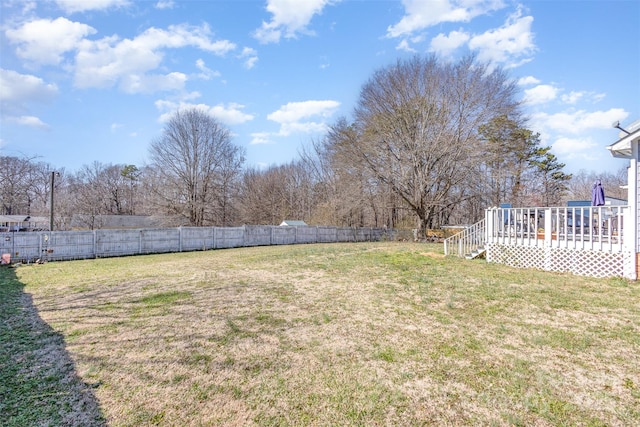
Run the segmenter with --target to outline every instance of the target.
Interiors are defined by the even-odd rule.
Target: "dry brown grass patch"
[[[32,294],[43,319],[66,336],[67,348],[85,381],[100,383],[95,393],[111,426],[138,425],[457,425],[628,425],[640,419],[640,363],[637,338],[640,315],[636,302],[639,294],[635,284],[577,278],[444,258],[436,245],[391,242],[371,244],[310,245],[295,247],[249,248],[186,254],[52,264],[22,269],[19,276]],[[73,269],[93,269],[91,279],[68,280]]]

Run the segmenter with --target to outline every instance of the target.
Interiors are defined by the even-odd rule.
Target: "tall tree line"
[[[249,168],[240,170],[227,193],[229,204],[227,217],[221,216],[206,225],[278,224],[285,219],[302,219],[311,224],[349,226],[366,226],[400,228],[415,228],[419,220],[388,185],[380,185],[376,180],[364,179],[361,172],[346,159],[331,155],[326,151],[332,144],[315,141],[298,160],[261,169]],[[180,191],[175,189],[176,198],[175,205],[167,204],[166,194],[173,186],[159,179],[159,173],[152,166],[117,165],[94,162],[73,173],[62,172],[55,182],[56,202],[55,229],[70,229],[71,217],[75,218],[74,226],[84,228],[101,228],[101,215],[152,215],[163,220],[166,226],[191,225],[186,218],[186,214],[174,215],[180,205],[185,210],[188,204],[180,202]],[[48,217],[50,172],[55,169],[50,165],[23,158],[0,156],[0,163],[13,166],[0,169],[0,177],[12,183],[0,190],[0,201],[3,215],[16,214]],[[448,217],[443,217],[442,225],[469,223],[482,217],[485,208],[511,202],[515,206],[540,206],[537,172],[530,167],[519,181],[512,175],[495,173],[496,177],[508,176],[504,189],[492,191],[494,181],[484,178],[474,180],[456,191],[471,196],[451,210]],[[600,180],[605,184],[607,196],[626,199],[626,167],[617,172],[607,173],[580,172],[567,181],[562,181],[566,188],[559,202],[552,205],[561,205],[567,200],[590,200],[593,181]],[[27,175],[37,179],[12,179],[11,171],[24,171],[25,161],[34,170]],[[166,185],[162,197],[157,197],[158,187]],[[485,164],[481,169],[485,175],[490,174]],[[132,170],[136,171],[134,175],[127,174]]]
[[[504,71],[469,56],[457,62],[443,62],[435,56],[417,56],[377,70],[363,86],[351,120],[343,117],[335,122],[323,138],[309,142],[294,162],[262,168],[245,168],[245,151],[233,143],[229,129],[201,109],[176,111],[149,148],[150,163],[146,165],[108,164],[94,162],[73,173],[62,172],[56,183],[56,228],[69,228],[71,215],[82,218],[84,228],[99,228],[102,215],[154,215],[170,226],[231,226],[243,224],[277,224],[286,219],[301,219],[313,224],[433,229],[448,224],[473,223],[482,217],[485,208],[507,203],[517,206],[545,206],[562,204],[568,198],[588,198],[587,184],[593,177],[583,172],[572,178],[548,147],[541,146],[538,134],[528,129],[517,98],[517,87]],[[0,160],[0,214],[48,214],[49,179],[53,167],[34,158],[2,156]],[[617,187],[627,181],[623,172],[597,176],[608,187]]]

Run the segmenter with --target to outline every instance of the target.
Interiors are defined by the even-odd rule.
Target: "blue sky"
[[[0,0],[0,100],[1,104],[0,151],[3,155],[39,156],[40,160],[71,172],[94,162],[145,165],[150,141],[161,134],[164,120],[180,107],[197,106],[212,113],[233,132],[233,141],[247,150],[247,165],[259,167],[290,162],[340,116],[350,118],[361,88],[375,70],[416,54],[436,53],[445,60],[454,60],[472,51],[481,59],[504,67],[520,86],[529,125],[567,166],[565,171],[618,171],[627,161],[612,158],[605,148],[617,140],[619,132],[610,125],[618,119],[623,127],[640,119],[640,0],[565,1],[449,0],[356,1],[352,0],[224,0],[203,1],[155,0]]]

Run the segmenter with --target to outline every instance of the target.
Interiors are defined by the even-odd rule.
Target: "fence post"
[[[485,235],[484,237],[485,243],[489,243],[489,241],[494,235],[494,222],[493,218],[497,211],[493,209],[489,210],[485,210]]]
[[[242,239],[243,240],[240,246],[238,247],[246,247],[248,239],[247,238],[247,229],[245,225],[243,225],[242,228],[243,228]]]
[[[550,209],[546,209],[544,213],[545,231],[545,246],[551,246],[552,242],[551,243],[552,237],[552,223],[553,225],[552,218],[552,210]]]

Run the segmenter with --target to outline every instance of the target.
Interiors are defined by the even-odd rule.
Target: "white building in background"
[[[5,232],[32,231],[47,230],[49,226],[49,219],[45,217],[34,217],[26,215],[0,215],[0,232]]]

